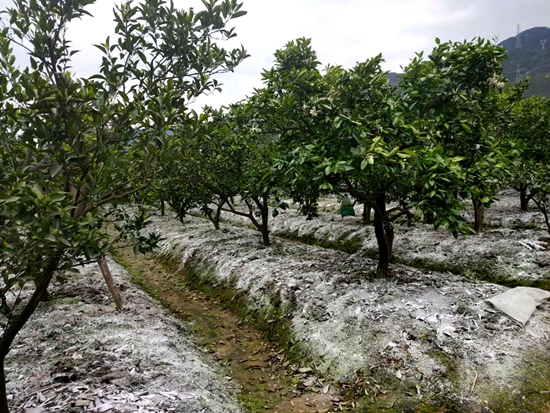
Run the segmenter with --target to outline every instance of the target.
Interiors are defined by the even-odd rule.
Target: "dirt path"
[[[228,310],[223,309],[221,303],[202,294],[188,289],[182,278],[153,259],[134,255],[130,247],[118,250],[115,259],[131,273],[134,281],[168,307],[182,319],[190,323],[200,345],[223,365],[227,367],[227,378],[240,388],[237,397],[250,412],[296,413],[342,411],[352,408],[352,402],[340,400],[337,390],[333,386],[314,376],[310,369],[292,364],[286,357],[283,350],[272,342],[265,340],[260,332],[243,323],[237,316]]]

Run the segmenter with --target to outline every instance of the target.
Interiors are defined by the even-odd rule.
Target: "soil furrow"
[[[118,249],[114,258],[130,272],[134,282],[160,301],[179,317],[188,323],[198,342],[214,359],[227,368],[227,378],[240,388],[237,397],[249,412],[297,413],[302,412],[329,412],[336,408],[340,411],[346,411],[351,401],[341,400],[338,389],[333,385],[314,375],[311,369],[289,361],[284,351],[274,342],[266,339],[259,331],[243,322],[237,315],[224,308],[220,301],[188,288],[181,273],[168,268],[151,257],[135,256],[129,247]]]

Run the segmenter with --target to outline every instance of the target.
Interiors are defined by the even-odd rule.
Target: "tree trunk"
[[[5,371],[4,372],[5,356],[0,353],[0,412],[4,413],[9,413],[8,405],[6,388]]]
[[[435,220],[435,218],[433,212],[426,212],[424,216],[424,219],[425,223],[430,225],[434,224]]]
[[[0,377],[0,412],[5,413],[9,412],[8,407],[4,366],[5,358],[9,352],[14,339],[18,333],[28,320],[35,310],[43,298],[54,274],[59,264],[60,257],[51,257],[48,261],[37,281],[35,290],[31,297],[21,312],[12,320],[10,320],[0,339],[0,366],[1,370]]]
[[[546,225],[547,227],[547,231],[549,234],[550,236],[550,220],[548,212],[545,208],[543,211],[542,210],[544,216]]]
[[[528,207],[528,204],[531,198],[528,196],[527,191],[527,186],[520,186],[520,205],[521,211],[527,211]]]
[[[484,206],[480,201],[479,199],[473,197],[472,202],[473,200],[474,214],[474,229],[476,233],[480,233],[482,231],[483,227],[484,210]]]
[[[161,216],[165,216],[165,202],[163,198],[161,198],[160,201],[160,212]]]
[[[376,204],[377,208],[374,215],[374,223],[375,233],[379,250],[379,255],[378,264],[376,272],[376,278],[380,279],[384,278],[388,278],[388,274],[389,264],[391,259],[393,246],[394,232],[390,223],[384,221],[384,217],[386,210],[386,206],[385,202],[386,194],[382,192],[376,194]]]
[[[266,246],[270,246],[269,230],[268,226],[269,218],[269,208],[267,205],[267,200],[265,200],[264,206],[261,211],[261,226],[260,230],[262,234],[262,240],[264,245]]]
[[[223,205],[223,203],[219,203],[221,204],[217,206],[215,214],[212,220],[216,230],[220,230],[220,218]]]
[[[363,223],[366,224],[370,224],[371,222],[371,214],[372,208],[368,203],[364,203],[363,206],[363,215],[362,213]]]
[[[106,260],[103,256],[97,260],[101,271],[110,292],[115,302],[116,307],[117,311],[122,309],[122,300],[119,292],[114,282],[113,278]]]
[[[550,215],[549,217],[550,212],[545,201],[538,202],[540,201],[535,197],[533,198],[532,198],[540,211],[543,214],[546,226],[547,226],[547,230],[550,236]]]
[[[211,219],[210,219],[213,224],[215,228],[215,230],[220,230],[219,218],[218,220],[215,216],[211,216]]]

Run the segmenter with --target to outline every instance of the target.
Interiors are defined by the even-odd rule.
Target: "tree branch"
[[[146,189],[148,185],[144,185],[142,186],[134,189],[125,193],[117,195],[113,195],[109,197],[99,201],[88,208],[83,212],[83,216],[84,215],[100,206],[111,202],[117,200],[124,199],[139,191]]]

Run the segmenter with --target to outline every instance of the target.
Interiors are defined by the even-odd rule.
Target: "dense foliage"
[[[511,121],[513,104],[522,95],[509,88],[501,70],[504,49],[480,39],[471,42],[439,43],[426,60],[421,53],[406,67],[399,87],[390,86],[387,74],[381,69],[382,57],[378,56],[348,69],[338,66],[328,66],[322,71],[309,39],[297,39],[276,52],[274,67],[263,72],[264,85],[243,102],[207,117],[197,128],[199,134],[180,133],[179,148],[168,169],[181,171],[169,182],[171,204],[181,216],[197,205],[219,226],[219,211],[226,210],[249,218],[262,233],[265,245],[269,245],[267,220],[269,204],[285,206],[280,197],[286,195],[298,203],[302,212],[311,219],[317,215],[317,200],[324,194],[350,195],[375,212],[373,223],[379,247],[378,277],[387,277],[393,245],[395,220],[406,218],[411,222],[419,215],[437,227],[442,225],[455,234],[471,232],[462,215],[464,199],[472,199],[476,213],[475,231],[481,231],[483,207],[491,204],[510,167],[509,156],[514,153],[504,138]],[[244,208],[237,207],[234,202],[243,201]]]
[[[439,44],[430,55],[428,59],[422,59],[422,55],[417,56],[405,70],[400,86],[409,105],[414,108],[417,117],[431,120],[431,138],[438,142],[446,155],[464,157],[461,165],[464,170],[464,185],[457,189],[462,197],[471,199],[474,205],[475,231],[481,231],[483,223],[483,207],[488,207],[494,200],[505,172],[507,159],[502,143],[504,133],[509,126],[514,94],[508,92],[506,79],[502,74],[502,62],[505,57],[505,50],[479,38],[477,41]]]
[[[15,0],[14,7],[4,11],[5,25],[0,34],[0,267],[2,282],[0,286],[2,334],[0,341],[0,410],[8,412],[3,367],[4,360],[16,335],[45,296],[53,275],[86,262],[97,261],[119,308],[122,302],[111,277],[105,257],[111,247],[105,225],[110,221],[118,221],[119,237],[134,239],[136,252],[155,246],[158,235],[143,236],[138,233],[147,222],[142,213],[134,218],[115,207],[118,203],[148,189],[155,180],[155,172],[166,148],[167,131],[187,121],[186,102],[205,92],[220,88],[212,75],[231,70],[247,56],[243,49],[225,50],[218,45],[218,41],[234,37],[233,29],[226,29],[227,22],[245,13],[235,0],[205,2],[205,10],[199,12],[178,10],[163,0],[146,0],[137,5],[128,1],[115,8],[115,42],[108,39],[98,47],[103,54],[100,72],[88,78],[79,78],[69,70],[74,53],[66,36],[68,24],[89,14],[86,9],[94,0],[51,1]],[[21,70],[13,53],[13,46],[28,52],[31,65]],[[24,299],[20,292],[30,281],[35,284],[32,294]]]
[[[482,230],[483,208],[490,206],[502,185],[514,184],[522,195],[522,206],[532,199],[544,215],[550,233],[550,103],[538,97],[522,100],[523,84],[512,90],[501,72],[504,49],[486,41],[437,43],[429,57],[419,53],[405,69],[398,86],[391,85],[380,55],[349,68],[321,65],[309,39],[296,39],[275,52],[274,66],[262,73],[264,84],[246,99],[222,109],[205,108],[199,115],[185,106],[202,93],[220,89],[213,75],[234,69],[247,55],[244,49],[224,50],[218,42],[236,36],[226,23],[244,14],[236,0],[204,1],[204,11],[181,11],[162,0],[123,3],[115,8],[115,38],[97,46],[104,56],[98,74],[81,79],[69,70],[73,52],[66,37],[67,24],[88,14],[86,9],[94,0],[51,2],[19,0],[4,13],[6,26],[0,33],[0,301],[2,335],[0,339],[0,406],[7,411],[3,362],[16,335],[45,296],[52,278],[86,262],[97,262],[119,308],[122,304],[105,259],[112,247],[112,238],[132,240],[136,252],[148,251],[158,243],[160,236],[140,231],[148,224],[142,208],[134,215],[118,206],[122,201],[168,203],[180,218],[198,208],[219,230],[222,211],[245,217],[261,234],[264,245],[270,246],[269,218],[292,199],[308,219],[316,218],[321,195],[350,196],[374,212],[372,223],[380,251],[376,277],[388,278],[396,220],[405,219],[412,225],[421,218],[437,227],[444,226],[456,236]],[[473,201],[476,223],[472,231],[463,215],[465,200]],[[15,60],[13,46],[28,51],[29,67],[21,69]],[[31,294],[20,300],[21,290],[34,284]],[[114,223],[114,233],[107,233],[108,223]]]
[[[548,230],[550,234],[550,101],[546,100],[539,96],[532,96],[520,102],[514,109],[514,120],[508,136],[511,141],[519,151],[519,156],[515,158],[513,163],[511,184],[520,192],[521,210],[527,210],[528,202],[532,199],[543,215]]]

